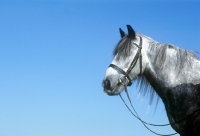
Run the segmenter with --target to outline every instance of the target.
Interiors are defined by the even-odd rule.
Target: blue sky
[[[104,93],[101,84],[103,78],[106,70],[112,59],[112,51],[120,37],[118,30],[119,26],[126,31],[126,24],[130,24],[136,31],[152,38],[157,41],[165,43],[171,43],[182,48],[200,52],[200,1],[174,1],[131,1],[127,0],[123,1],[88,0],[84,1],[52,0],[53,1],[41,0],[20,1],[14,0],[0,0],[0,110],[0,136],[104,136],[156,136],[150,132],[137,120],[131,115],[118,96],[110,97]],[[155,106],[151,107],[150,111],[146,114],[148,103],[148,98],[138,97],[135,85],[129,88],[132,101],[139,114],[145,121],[159,124],[168,123],[164,108],[161,100],[154,115]],[[175,132],[169,127],[159,128],[157,127],[150,127],[157,132],[166,134]]]

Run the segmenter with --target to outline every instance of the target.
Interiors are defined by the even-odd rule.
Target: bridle
[[[138,60],[140,61],[140,73],[139,75],[143,74],[142,73],[142,56],[141,52],[142,48],[142,38],[140,37],[139,36],[140,40],[139,45],[135,44],[137,43],[132,43],[137,47],[138,47],[137,53],[136,54],[129,67],[127,71],[126,72],[122,69],[117,66],[118,65],[111,64],[108,66],[114,69],[119,73],[124,75],[123,78],[126,79],[124,78],[128,79],[129,82],[128,82],[127,86],[131,86],[132,85],[132,81],[130,77],[129,76],[129,75],[131,71],[135,66]],[[124,84],[122,78],[120,78],[119,81],[120,84],[125,85],[125,82]]]
[[[126,72],[122,69],[116,65],[112,64],[111,64],[108,66],[114,69],[119,73],[125,75],[122,78],[118,79],[118,85],[123,85],[127,96],[131,106],[133,110],[133,111],[130,109],[122,97],[120,93],[119,95],[120,97],[129,111],[130,111],[132,115],[136,117],[137,119],[141,121],[144,126],[150,131],[155,134],[161,136],[170,136],[178,134],[179,133],[174,133],[165,135],[157,133],[151,130],[147,125],[156,126],[163,126],[174,125],[179,123],[194,115],[196,112],[197,114],[194,119],[195,121],[200,114],[200,108],[195,111],[191,114],[187,116],[180,120],[170,124],[167,124],[159,125],[148,123],[142,120],[138,115],[135,109],[132,104],[131,100],[128,93],[127,86],[131,86],[132,85],[132,81],[129,75],[132,70],[135,66],[138,60],[140,61],[140,71],[139,75],[143,74],[142,73],[142,56],[141,52],[142,48],[142,39],[143,38],[139,37],[140,38],[139,45],[135,44],[137,43],[132,43],[138,48],[137,52],[130,65],[127,71]],[[122,79],[128,79],[128,83],[124,83],[123,81],[125,81]],[[187,127],[187,126],[182,130],[180,132],[185,130]],[[115,88],[111,91],[113,92],[113,91]],[[135,114],[133,112],[134,110]]]

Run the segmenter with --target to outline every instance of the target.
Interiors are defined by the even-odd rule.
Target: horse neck
[[[199,74],[200,76],[200,70],[196,70],[200,68],[200,62],[196,58],[191,55],[188,55],[188,58],[180,58],[179,54],[177,55],[177,49],[180,50],[184,53],[185,50],[182,50],[172,45],[166,45],[159,43],[153,43],[155,44],[150,44],[147,51],[146,52],[148,60],[148,62],[144,71],[144,75],[151,85],[161,98],[164,97],[165,91],[170,88],[174,87],[181,84],[188,83],[195,82],[199,82],[200,80],[198,76]],[[185,59],[187,60],[189,59],[191,63],[185,62],[179,62]],[[185,67],[183,68],[179,68],[183,66]],[[193,70],[190,69],[195,69]],[[192,75],[193,77],[190,76]]]

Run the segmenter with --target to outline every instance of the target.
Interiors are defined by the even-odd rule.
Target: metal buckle
[[[125,78],[129,81],[127,85],[128,86],[131,86],[132,85],[132,81],[130,80],[125,76],[122,77],[118,79],[118,83],[122,84],[124,86],[126,86],[126,85],[123,81],[122,79],[126,79]]]

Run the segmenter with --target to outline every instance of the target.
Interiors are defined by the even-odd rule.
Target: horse
[[[176,46],[172,44],[166,44],[158,42],[140,33],[134,31],[130,25],[127,25],[128,33],[126,33],[119,27],[121,38],[114,49],[113,54],[113,60],[106,71],[102,84],[104,92],[111,96],[119,95],[127,86],[131,86],[131,83],[137,80],[139,85],[141,86],[140,91],[145,95],[149,93],[150,95],[150,103],[155,97],[153,96],[157,95],[161,99],[164,104],[169,122],[172,128],[181,136],[200,136],[200,67],[200,61],[198,57],[195,52],[188,50],[183,49]]]

